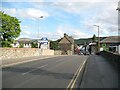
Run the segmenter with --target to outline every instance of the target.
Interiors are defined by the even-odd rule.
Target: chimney
[[[64,32],[64,37],[67,36],[66,32],[65,34]]]

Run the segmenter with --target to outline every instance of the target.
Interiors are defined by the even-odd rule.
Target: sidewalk
[[[21,58],[10,59],[2,60],[2,67],[5,67],[18,64],[27,62],[34,61],[42,59],[50,58],[55,57],[57,57],[57,55],[53,56],[55,55],[51,55],[49,56],[34,56]]]
[[[95,55],[91,55],[88,59],[88,60],[85,71],[84,72],[84,73],[80,87],[81,88],[118,88],[118,72],[117,68],[113,67],[113,65],[106,60],[101,56]]]

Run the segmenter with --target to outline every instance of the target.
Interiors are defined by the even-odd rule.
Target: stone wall
[[[62,51],[60,50],[55,50],[54,53],[54,55],[61,55],[62,53]]]
[[[44,49],[42,49],[41,52],[41,54],[46,56],[47,55],[54,55],[54,50]]]
[[[68,55],[73,55],[73,51],[69,50],[67,51]]]
[[[105,51],[101,51],[100,54],[102,56],[108,61],[112,62],[115,66],[116,65],[120,64],[120,54],[109,52]]]
[[[64,51],[60,50],[55,50],[54,53],[54,55],[63,55],[62,52]],[[69,50],[67,50],[67,55],[73,55],[73,51]]]
[[[54,55],[54,50],[51,50],[47,49],[43,50],[35,48],[0,48],[0,58],[3,59],[17,58],[27,57],[34,56],[47,55]]]

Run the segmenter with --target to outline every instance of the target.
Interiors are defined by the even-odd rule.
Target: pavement
[[[82,81],[80,87],[81,88],[118,88],[118,78],[119,80],[118,75],[118,69],[115,67],[107,60],[101,56],[99,55],[92,55],[88,58],[86,68],[83,75]]]
[[[75,55],[73,56],[60,56],[51,58],[41,59],[40,61],[38,57],[38,60],[25,63],[18,64],[2,68],[2,87],[5,88],[68,88],[76,86],[77,89],[79,86],[79,84],[75,82],[79,79],[79,74],[81,74],[82,67],[83,67],[88,57],[86,56],[81,56]]]

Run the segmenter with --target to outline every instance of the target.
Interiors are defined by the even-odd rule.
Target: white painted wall
[[[31,44],[23,44],[23,47],[26,48],[31,48]]]
[[[15,43],[11,44],[13,46],[11,47],[17,48],[15,47],[19,47],[19,43]]]

